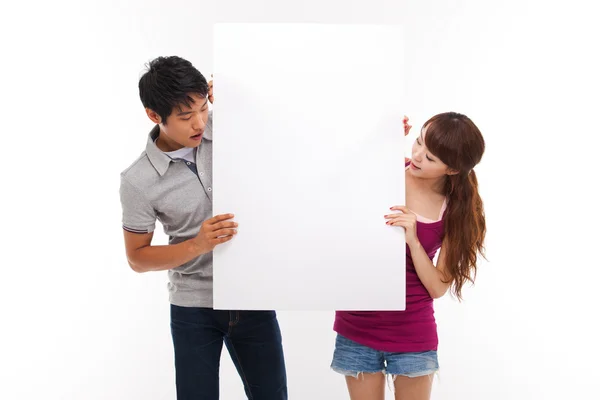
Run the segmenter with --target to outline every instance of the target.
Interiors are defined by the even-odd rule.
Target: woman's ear
[[[446,174],[452,176],[450,175],[455,175],[459,174],[460,171],[453,169],[449,167],[448,167],[446,171]]]

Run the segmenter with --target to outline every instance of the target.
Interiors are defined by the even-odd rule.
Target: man
[[[177,396],[178,400],[215,400],[219,398],[219,362],[224,342],[243,382],[248,399],[259,400],[287,400],[286,372],[280,330],[275,311],[228,311],[212,309],[212,249],[235,238],[237,224],[231,214],[212,216],[212,116],[207,103],[213,103],[212,82],[208,83],[202,74],[187,60],[173,56],[153,59],[139,82],[140,99],[150,120],[155,124],[149,135],[145,151],[134,163],[121,174],[120,196],[123,212],[123,226],[127,259],[135,272],[168,271],[171,309],[171,327],[175,359]],[[169,245],[151,245],[156,220],[160,221],[169,239]]]

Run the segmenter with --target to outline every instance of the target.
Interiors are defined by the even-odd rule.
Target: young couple
[[[232,214],[212,216],[212,118],[208,103],[214,101],[212,85],[188,60],[173,56],[155,58],[139,81],[139,96],[148,116],[156,126],[149,132],[145,152],[121,174],[120,194],[126,255],[130,266],[135,272],[168,271],[171,327],[175,358],[177,399],[182,400],[219,399],[219,363],[224,343],[242,380],[248,398],[254,400],[287,400],[287,381],[281,334],[275,311],[228,311],[212,309],[212,249],[236,236],[237,225]],[[450,287],[460,300],[462,286],[474,276],[478,254],[482,253],[486,226],[474,168],[482,157],[485,145],[481,133],[469,118],[459,113],[442,113],[426,121],[413,146],[411,159],[406,162],[406,204],[393,206],[388,215],[382,216],[382,222],[406,230],[406,310],[397,312],[337,312],[334,325],[337,336],[331,369],[345,375],[351,400],[384,400],[386,374],[393,379],[396,399],[411,400],[429,399],[434,375],[438,369],[437,350],[438,340],[432,300],[443,296]],[[169,238],[169,245],[152,245],[152,237],[158,219]],[[412,128],[405,117],[405,136]],[[432,260],[439,249],[439,256],[435,265]]]

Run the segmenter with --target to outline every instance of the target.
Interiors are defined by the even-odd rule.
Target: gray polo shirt
[[[154,232],[156,220],[160,221],[166,234],[169,238],[169,244],[175,244],[196,236],[203,222],[212,216],[212,111],[209,116],[202,141],[195,154],[197,174],[194,170],[194,165],[185,160],[173,160],[153,143],[159,133],[158,125],[150,132],[145,150],[133,164],[121,173],[120,196],[122,207],[122,223],[125,230],[136,233]],[[169,282],[168,286],[170,303],[186,307],[212,307],[213,303],[212,291],[213,287],[213,256],[210,252],[176,268],[168,271]]]

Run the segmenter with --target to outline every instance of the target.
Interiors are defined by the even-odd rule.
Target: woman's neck
[[[437,178],[430,179],[414,177],[413,175],[409,173],[408,177],[411,181],[415,187],[419,188],[419,189],[433,192],[437,194],[444,195],[444,189],[447,176],[445,175],[441,177]]]

